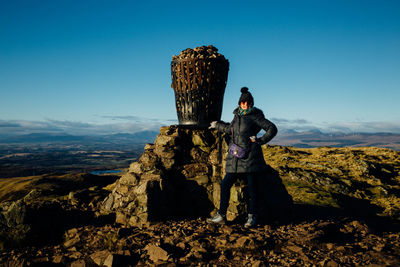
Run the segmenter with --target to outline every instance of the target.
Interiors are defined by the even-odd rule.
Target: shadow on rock
[[[383,232],[392,231],[396,232],[400,231],[400,225],[399,221],[388,217],[378,216],[374,212],[378,210],[374,205],[369,206],[365,201],[360,201],[352,199],[345,203],[350,206],[343,205],[343,208],[326,207],[314,205],[302,204],[294,204],[293,209],[293,222],[298,223],[307,221],[324,220],[332,220],[339,221],[344,219],[347,221],[352,220],[364,222],[374,233],[378,234]],[[335,234],[341,241],[347,239],[342,236],[338,237],[339,233],[336,231],[334,234],[334,229],[327,229],[326,239],[334,239]],[[360,206],[354,205],[359,204]]]
[[[267,171],[259,174],[256,181],[257,195],[258,199],[257,200],[259,223],[264,224],[288,224],[293,218],[293,201],[281,179],[278,172],[269,166],[268,167]],[[239,216],[233,220],[233,223],[242,223],[247,219],[247,215],[249,195],[247,188],[247,181],[240,179],[235,185],[236,189],[243,187],[243,191],[244,195],[242,201],[246,202],[241,205]]]
[[[110,218],[106,216],[96,218],[94,213],[90,211],[76,210],[66,210],[57,202],[40,202],[27,204],[23,200],[19,200],[12,203],[4,213],[0,214],[0,248],[6,248],[33,245],[56,244],[62,241],[63,234],[67,229],[86,225],[90,224],[95,225],[104,225],[102,224],[113,222],[115,218]]]
[[[200,217],[208,216],[214,207],[211,201],[208,196],[206,187],[199,185],[199,181],[186,179],[184,176],[178,173],[174,175],[174,194],[170,196],[173,198],[172,202],[174,207],[170,207],[171,213],[174,217],[190,219],[194,219]]]
[[[293,217],[293,202],[292,198],[285,187],[280,177],[278,172],[272,168],[273,167],[268,166],[268,170],[260,176],[258,180],[258,184],[259,208],[260,218],[261,222],[268,223],[275,222],[284,223],[288,223]]]

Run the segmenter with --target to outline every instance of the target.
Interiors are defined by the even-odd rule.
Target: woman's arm
[[[255,123],[260,127],[265,130],[265,134],[259,138],[256,139],[256,142],[260,144],[265,144],[275,137],[278,131],[276,125],[267,119],[265,117],[263,113],[261,112],[255,119]]]
[[[215,127],[218,131],[223,132],[229,134],[231,133],[230,123],[227,123],[222,121],[219,121],[216,123],[216,127]]]

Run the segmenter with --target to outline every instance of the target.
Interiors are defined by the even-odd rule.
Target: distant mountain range
[[[16,144],[23,143],[82,143],[80,142],[101,143],[146,143],[153,142],[158,133],[154,131],[142,131],[132,134],[124,133],[112,134],[108,135],[90,136],[79,136],[67,134],[59,133],[33,133],[24,135],[10,136],[6,136],[0,137],[0,143]]]
[[[298,132],[290,130],[279,131],[278,135],[269,143],[274,144],[306,148],[325,146],[337,147],[354,146],[358,147],[363,146],[370,146],[388,148],[396,150],[400,150],[400,134],[390,133],[345,133],[341,132],[329,133],[324,133],[318,130],[316,130],[305,132]]]
[[[390,133],[345,133],[341,132],[329,133],[324,133],[318,130],[303,132],[299,132],[292,130],[281,130],[278,134],[270,143],[271,144],[307,148],[325,146],[337,147],[352,146],[372,146],[389,148],[400,151],[400,134]],[[89,143],[94,144],[98,143],[103,144],[107,143],[124,144],[129,144],[152,143],[157,135],[157,131],[143,131],[132,134],[128,133],[122,133],[106,135],[92,136],[80,136],[58,133],[33,133],[24,135],[12,136],[0,136],[0,143],[15,144],[54,143]]]

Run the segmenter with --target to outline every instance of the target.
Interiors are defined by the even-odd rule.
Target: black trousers
[[[233,185],[237,180],[239,178],[246,178],[247,180],[249,197],[248,206],[248,213],[253,214],[257,214],[257,210],[256,181],[257,177],[256,173],[226,173],[226,174],[221,183],[220,207],[219,212],[222,215],[226,215],[229,204],[230,194],[230,190]]]

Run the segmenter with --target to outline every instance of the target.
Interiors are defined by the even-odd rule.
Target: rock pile
[[[168,216],[184,214],[191,215],[200,214],[204,215],[212,210],[212,201],[218,201],[213,193],[213,183],[219,183],[222,171],[220,167],[221,159],[217,146],[226,147],[226,141],[221,137],[209,131],[201,130],[192,130],[174,126],[160,128],[160,133],[155,140],[154,144],[146,144],[144,152],[138,161],[131,164],[129,170],[117,183],[113,191],[104,201],[103,212],[116,212],[116,222],[132,226],[140,226],[150,221],[159,220]]]
[[[207,45],[209,46],[202,46],[194,48],[195,49],[188,48],[182,51],[178,56],[174,55],[172,58],[173,60],[192,59],[200,59],[215,58],[219,58],[225,60],[225,58],[222,54],[218,53],[218,49],[211,45]]]
[[[135,226],[141,226],[152,221],[164,220],[168,218],[182,216],[186,218],[204,216],[208,216],[215,207],[219,207],[220,183],[225,173],[224,166],[227,148],[227,136],[221,135],[215,131],[190,129],[176,126],[161,127],[160,133],[155,140],[154,144],[147,144],[144,152],[138,161],[131,164],[129,170],[117,183],[111,194],[103,202],[102,209],[104,213],[116,212],[116,221],[124,225]],[[259,186],[262,191],[259,206],[268,209],[278,201],[284,199],[286,207],[290,205],[290,198],[279,179],[270,172]],[[231,199],[227,215],[228,220],[233,220],[246,213],[247,199],[245,183],[239,182],[231,189]],[[283,211],[281,204],[277,210]]]

